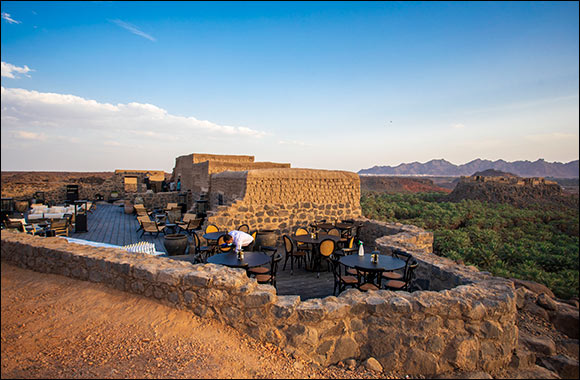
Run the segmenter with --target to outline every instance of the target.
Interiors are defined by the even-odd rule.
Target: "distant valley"
[[[409,163],[404,163],[397,166],[375,166],[371,168],[359,170],[358,174],[363,175],[417,176],[470,176],[476,172],[493,169],[514,174],[523,177],[542,177],[565,178],[579,178],[579,160],[571,161],[567,163],[553,162],[548,162],[542,159],[533,162],[529,161],[519,161],[509,162],[502,160],[492,161],[488,160],[476,159],[468,163],[460,165],[455,165],[443,159],[438,159],[422,163],[417,162]]]

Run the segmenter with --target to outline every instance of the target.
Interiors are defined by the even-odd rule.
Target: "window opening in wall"
[[[124,186],[125,192],[137,192],[137,177],[125,177],[124,180]]]
[[[218,205],[224,205],[224,198],[223,193],[219,192],[218,193]]]

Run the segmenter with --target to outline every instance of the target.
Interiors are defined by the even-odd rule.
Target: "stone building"
[[[192,154],[181,156],[176,158],[175,165],[172,175],[172,180],[176,182],[179,177],[181,180],[181,191],[185,192],[191,191],[194,199],[198,199],[201,194],[209,192],[210,182],[210,177],[212,174],[219,173],[226,171],[243,171],[255,169],[276,168],[290,168],[290,163],[254,162],[254,156],[236,155],[221,155],[192,153]]]
[[[147,183],[149,183],[149,188],[155,192],[162,192],[161,184],[165,178],[165,172],[161,170],[124,170],[118,169],[114,171],[118,181],[120,181],[123,185],[124,193],[137,193],[146,192],[148,186]]]
[[[330,221],[357,218],[361,216],[360,199],[360,179],[356,173],[343,171],[321,170],[290,168],[277,168],[273,169],[258,169],[236,172],[228,171],[211,175],[209,201],[211,210],[205,224],[214,223],[221,229],[235,229],[241,224],[247,223],[253,230],[275,230],[279,234],[291,234],[297,226],[307,227],[312,222],[322,219]]]

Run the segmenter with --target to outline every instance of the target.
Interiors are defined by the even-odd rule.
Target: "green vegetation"
[[[378,220],[412,224],[434,232],[434,253],[455,260],[461,260],[467,265],[474,265],[497,276],[529,280],[544,284],[550,288],[558,297],[566,299],[579,294],[579,212],[577,208],[563,208],[553,209],[536,205],[525,208],[517,208],[508,204],[490,204],[479,201],[467,200],[456,203],[446,202],[444,193],[390,194],[367,193],[362,195],[361,204],[363,213],[366,217]]]

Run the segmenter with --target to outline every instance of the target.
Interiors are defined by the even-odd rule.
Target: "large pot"
[[[187,235],[179,234],[169,234],[164,236],[164,245],[166,249],[168,256],[184,255],[187,247],[189,243]]]
[[[128,214],[132,214],[134,211],[134,207],[129,200],[125,200],[124,209],[125,213]]]
[[[256,235],[254,247],[255,250],[261,250],[261,247],[266,246],[270,246],[277,247],[277,236],[275,230],[259,230]]]

